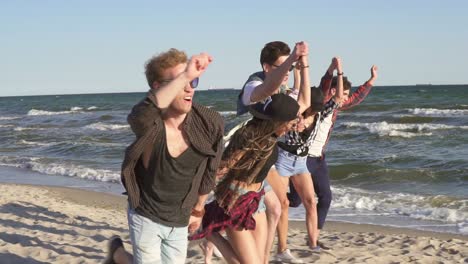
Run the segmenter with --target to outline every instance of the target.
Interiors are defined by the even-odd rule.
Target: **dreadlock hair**
[[[220,207],[225,208],[226,212],[230,210],[237,200],[239,196],[239,182],[244,182],[247,184],[252,184],[270,156],[276,146],[276,138],[273,136],[276,128],[285,122],[278,122],[259,119],[254,117],[244,126],[234,133],[230,141],[223,154],[220,169],[227,171],[223,179],[220,181],[215,190],[215,197]]]

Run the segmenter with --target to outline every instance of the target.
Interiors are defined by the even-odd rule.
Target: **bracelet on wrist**
[[[200,211],[193,208],[192,207],[191,214],[192,216],[199,217],[203,217],[205,213],[205,209],[204,208],[201,210]]]
[[[309,68],[309,65],[305,66],[301,66],[301,69],[308,68]]]
[[[344,73],[342,71],[341,73],[337,73],[337,75],[343,75]]]

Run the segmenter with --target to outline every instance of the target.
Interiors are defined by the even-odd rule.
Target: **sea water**
[[[326,152],[326,158],[329,165],[333,197],[332,205],[328,219],[358,223],[370,223],[446,232],[468,234],[468,85],[433,86],[407,86],[375,87],[362,103],[349,110],[340,112]],[[121,193],[120,168],[125,148],[135,139],[125,119],[133,106],[144,97],[146,93],[128,93],[124,94],[98,94],[4,97],[0,99],[0,182],[34,183],[69,186]],[[224,117],[227,131],[248,117],[235,117],[236,101],[239,90],[196,91],[195,101],[219,112]],[[304,220],[304,207],[290,209],[290,219]]]

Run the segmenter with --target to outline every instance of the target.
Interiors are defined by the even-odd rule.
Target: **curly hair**
[[[145,74],[147,79],[148,85],[152,88],[154,82],[162,82],[162,75],[165,70],[176,66],[183,63],[186,63],[188,60],[186,53],[178,50],[174,48],[172,48],[167,51],[154,56],[147,61],[145,65]]]

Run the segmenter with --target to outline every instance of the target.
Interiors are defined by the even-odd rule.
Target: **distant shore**
[[[126,249],[130,249],[126,215],[126,200],[124,196],[64,187],[38,186],[10,184],[0,184],[1,197],[0,222],[0,258],[6,263],[82,263],[101,263],[106,255],[106,245],[109,238],[116,234],[124,237]],[[306,263],[316,262],[325,263],[343,262],[356,263],[382,263],[418,261],[423,262],[461,263],[468,261],[468,236],[368,225],[328,222],[322,234],[322,242],[333,248],[331,252],[312,253],[308,250],[305,241],[306,234],[304,221],[292,221],[290,227],[289,243],[292,252]],[[192,242],[189,247],[187,263],[202,263],[203,256],[197,242]],[[214,263],[223,263],[216,259]]]

